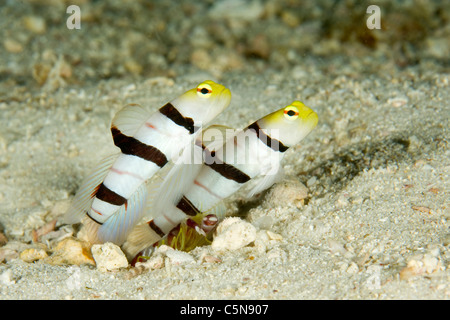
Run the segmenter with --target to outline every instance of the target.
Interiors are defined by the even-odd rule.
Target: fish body
[[[165,105],[156,112],[150,115],[138,105],[129,105],[117,113],[112,122],[111,129],[114,143],[121,151],[117,157],[111,157],[99,165],[82,185],[65,217],[67,223],[76,223],[83,219],[88,231],[88,236],[91,242],[113,242],[119,245],[123,242],[131,229],[142,217],[147,191],[145,184],[151,178],[171,160],[176,160],[185,148],[192,144],[201,126],[212,120],[230,104],[231,96],[230,90],[225,87],[210,80],[206,80]]]
[[[203,164],[198,170],[191,183],[181,192],[175,192],[178,196],[171,199],[162,197],[155,197],[160,201],[148,210],[154,210],[153,219],[135,228],[125,243],[124,248],[130,257],[147,246],[151,245],[166,235],[181,222],[198,214],[209,210],[226,198],[238,191],[242,186],[254,178],[261,177],[260,181],[250,192],[250,196],[268,188],[279,179],[281,171],[280,162],[288,148],[296,144],[312,131],[318,123],[318,117],[316,113],[299,101],[295,101],[288,106],[265,116],[227,139],[224,145],[216,150],[209,150],[206,145],[201,146],[205,155]],[[173,176],[186,175],[181,168],[180,173]],[[170,177],[165,183],[170,185]],[[165,194],[169,190],[162,189]]]

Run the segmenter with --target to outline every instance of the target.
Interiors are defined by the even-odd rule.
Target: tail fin
[[[101,224],[100,224],[91,218],[86,214],[86,215],[82,220],[85,230],[87,236],[87,240],[92,244],[102,243],[98,237],[98,229],[100,228]]]
[[[139,225],[135,227],[126,240],[122,247],[128,259],[132,259],[144,248],[151,246],[162,238],[162,237],[152,230],[146,222],[145,224]]]
[[[112,166],[118,155],[116,154],[103,159],[83,181],[80,187],[72,201],[72,203],[68,210],[65,214],[64,218],[64,222],[68,224],[72,224],[81,222],[87,211],[89,210],[98,187],[104,179],[109,170]]]
[[[122,205],[120,209],[104,222],[98,229],[98,237],[101,242],[111,242],[120,245],[125,241],[128,235],[138,222],[142,219],[144,212],[144,205],[146,201],[146,196],[147,190],[145,184],[142,184],[134,194],[128,200],[126,204]]]

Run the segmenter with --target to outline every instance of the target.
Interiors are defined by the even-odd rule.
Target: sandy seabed
[[[375,68],[364,57],[356,59],[337,57],[321,58],[305,55],[291,68],[274,69],[234,70],[219,73],[193,67],[173,67],[174,76],[123,76],[71,84],[63,62],[55,59],[48,78],[40,85],[31,85],[19,76],[15,81],[4,80],[1,85],[0,112],[0,226],[5,238],[0,265],[0,299],[450,299],[450,238],[448,221],[450,217],[450,152],[448,144],[450,111],[449,69],[430,61],[398,69],[392,61],[379,58]],[[283,162],[287,181],[301,181],[308,189],[308,198],[301,203],[270,190],[258,198],[247,200],[240,192],[228,200],[230,212],[257,226],[261,232],[268,230],[277,236],[234,251],[217,254],[210,246],[200,247],[191,252],[194,262],[180,265],[166,263],[163,267],[137,274],[130,269],[104,273],[91,266],[55,266],[39,261],[28,263],[18,257],[22,250],[40,245],[32,242],[32,231],[61,216],[70,202],[82,179],[99,160],[116,151],[110,135],[109,126],[113,115],[127,103],[139,103],[150,111],[155,110],[204,79],[215,80],[229,87],[233,96],[230,107],[216,119],[215,123],[241,128],[264,115],[299,99],[319,114],[319,123],[315,130],[297,146],[288,151]],[[286,188],[285,194],[290,194],[290,183],[281,184],[277,188]],[[57,220],[57,231],[66,228]],[[205,255],[217,258],[212,261],[204,260]],[[51,71],[57,70],[58,75],[52,78]]]

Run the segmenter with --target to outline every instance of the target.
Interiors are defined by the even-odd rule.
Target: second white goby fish
[[[193,144],[195,137],[201,126],[211,121],[230,104],[231,94],[229,89],[210,80],[206,80],[165,105],[151,115],[138,105],[129,105],[117,113],[112,122],[111,129],[114,143],[121,151],[119,155],[110,157],[100,164],[86,179],[75,196],[71,206],[65,216],[65,223],[77,223],[82,220],[86,227],[89,240],[93,243],[100,242],[112,242],[120,245],[137,222],[141,220],[147,192],[145,184],[151,177],[171,160],[179,156],[183,149]]]
[[[149,208],[153,217],[150,221],[137,226],[130,234],[123,247],[129,258],[158,241],[185,219],[209,210],[234,193],[250,180],[262,175],[261,181],[250,191],[250,196],[263,191],[277,181],[281,171],[280,162],[288,148],[298,143],[314,129],[319,121],[316,113],[299,101],[294,101],[289,105],[262,118],[253,123],[227,140],[223,146],[214,151],[209,150],[207,146],[202,146],[205,156],[204,163],[189,184],[179,183],[192,174],[192,169],[186,170],[186,166],[180,166],[178,171],[168,175],[157,196],[153,206]],[[177,191],[177,186],[185,186],[182,192]],[[174,197],[167,196],[171,191]],[[171,185],[172,190],[164,185]]]

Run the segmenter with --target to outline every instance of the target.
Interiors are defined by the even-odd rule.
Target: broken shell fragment
[[[25,262],[29,263],[46,258],[48,255],[46,251],[42,249],[32,248],[28,248],[30,249],[26,249],[20,253],[19,258]]]
[[[76,239],[72,238],[64,238],[56,247],[53,254],[45,260],[47,263],[55,265],[79,265],[86,264],[95,265],[95,262],[92,256],[90,248],[91,248],[90,243]]]
[[[219,251],[236,250],[244,247],[253,242],[256,238],[256,228],[251,224],[241,219],[236,217],[234,217],[225,219],[217,228],[217,233],[211,245],[214,250]]]
[[[112,243],[108,242],[103,244],[97,244],[93,245],[91,250],[92,254],[97,266],[97,269],[103,272],[110,271],[117,271],[121,268],[126,268],[128,265],[128,261],[125,255],[118,246]]]

